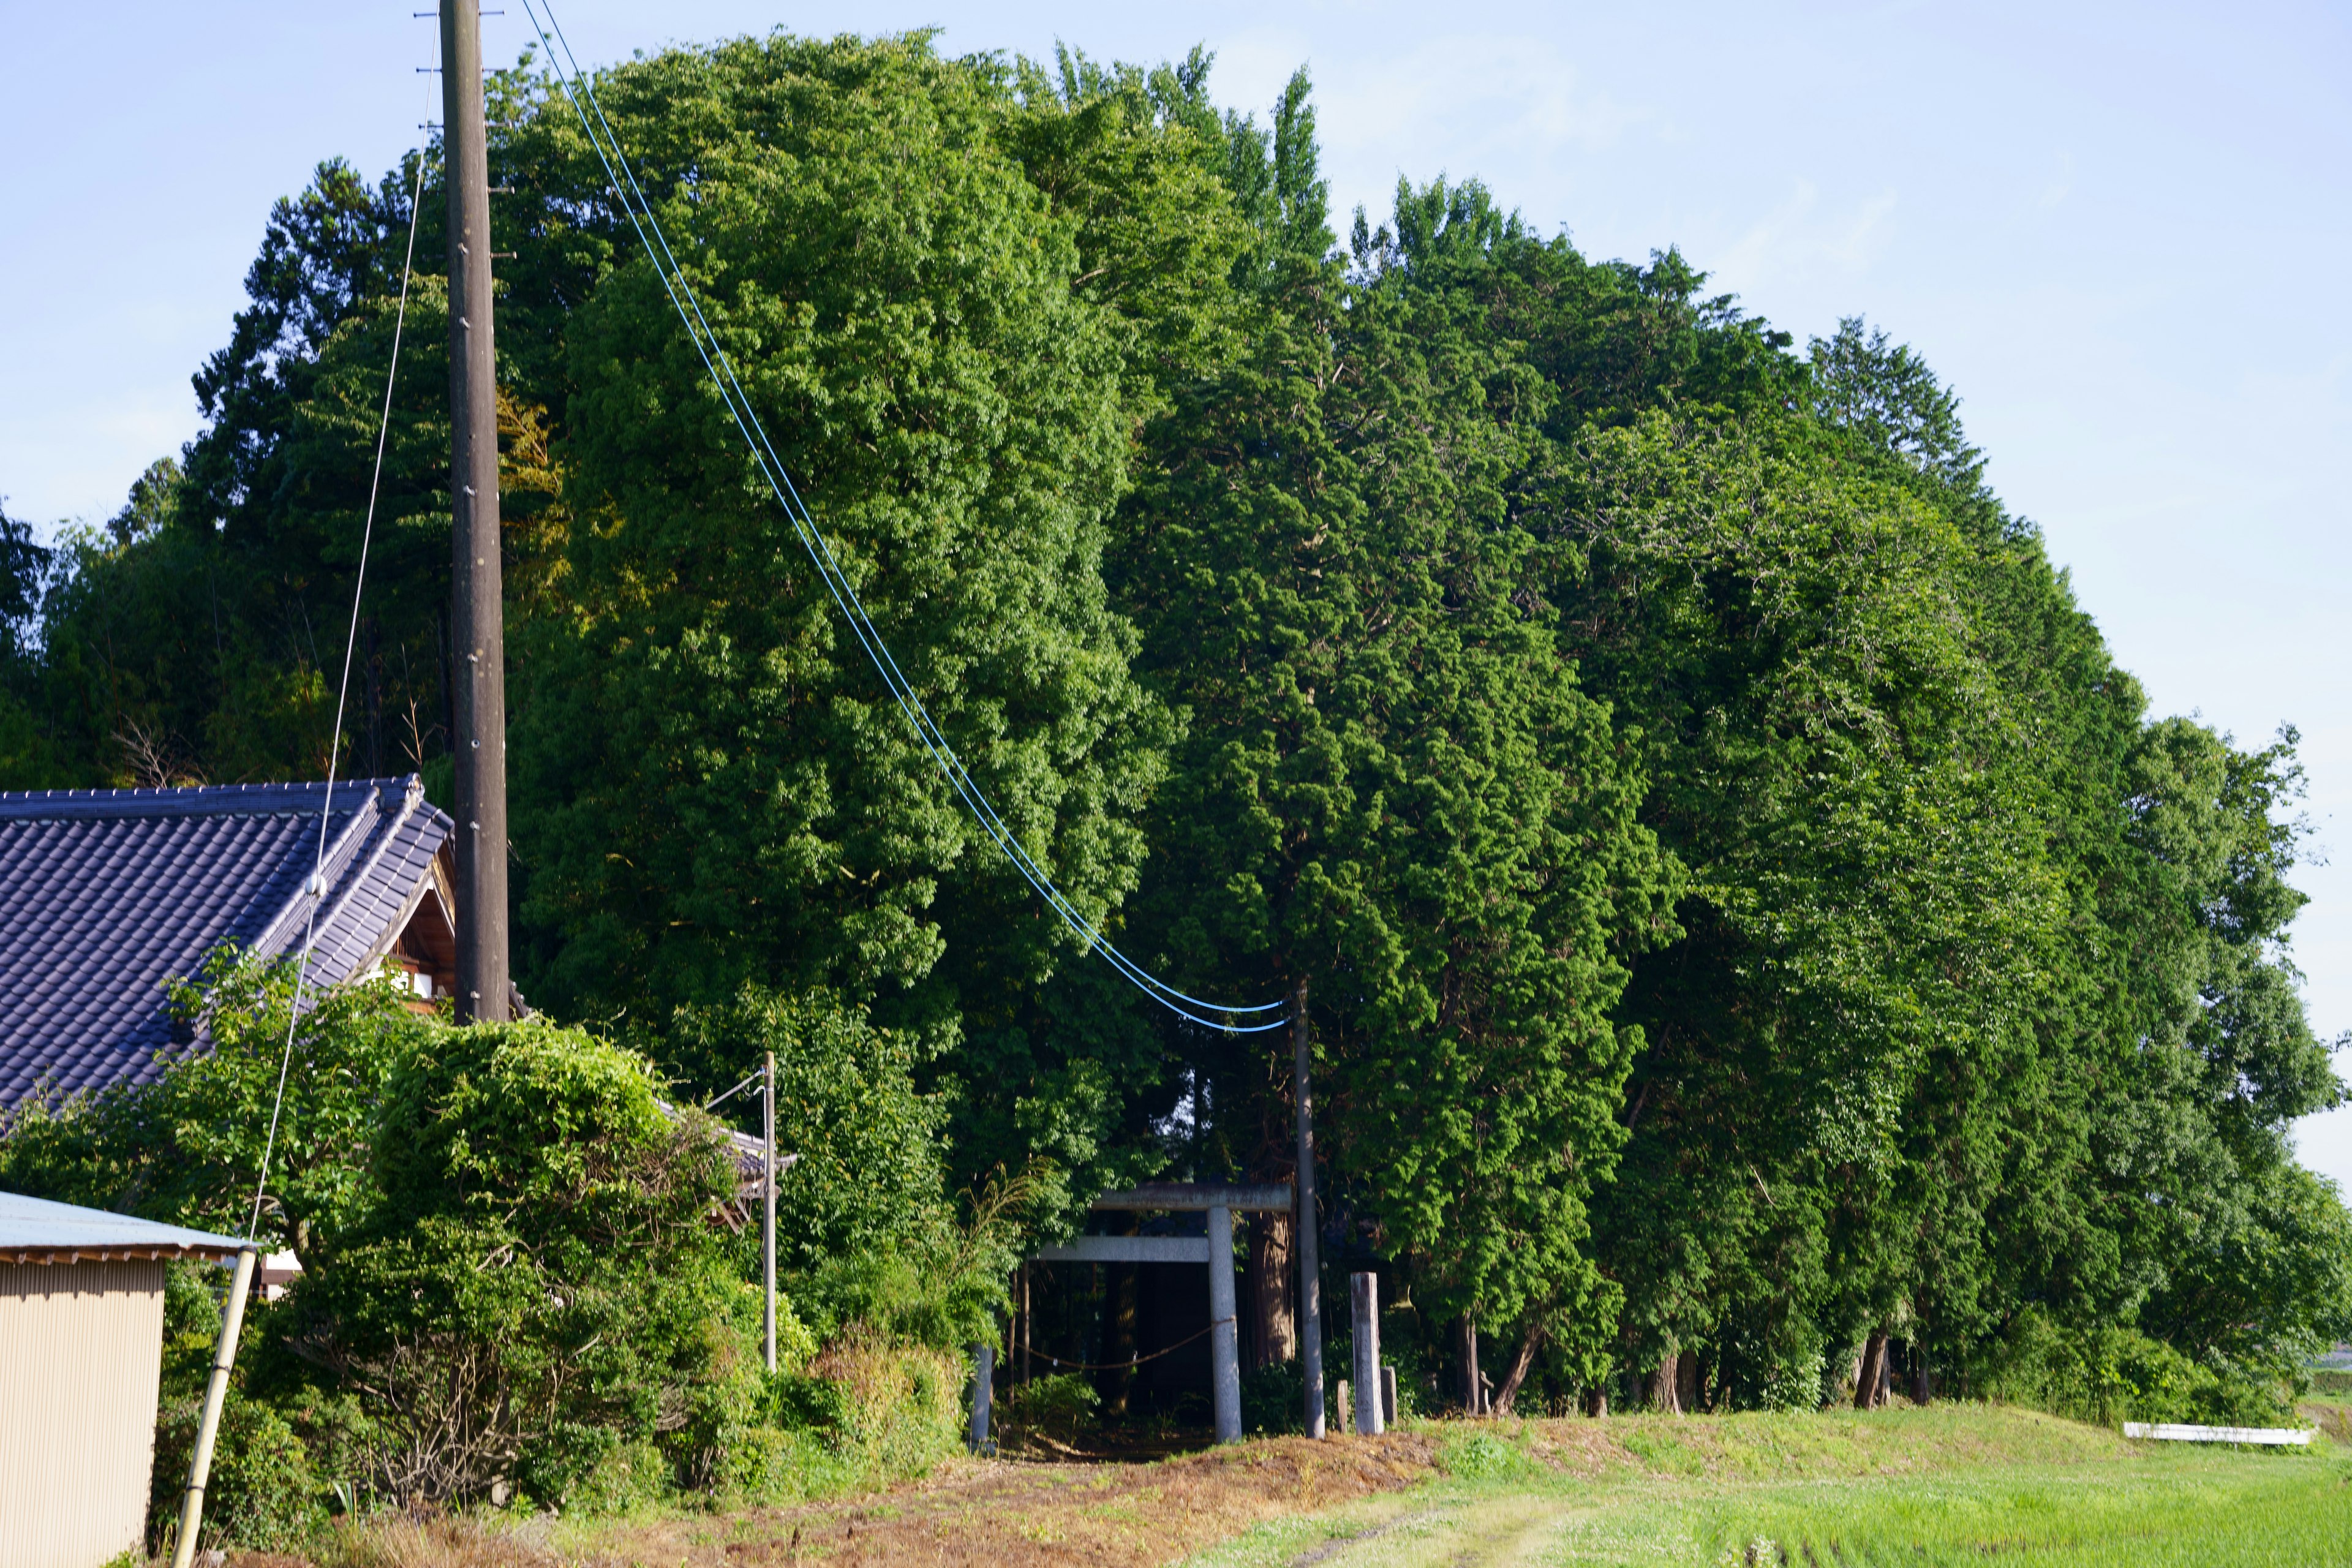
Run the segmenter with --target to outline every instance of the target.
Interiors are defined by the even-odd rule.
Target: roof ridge
[[[250,815],[262,816],[301,815],[316,811],[330,787],[325,781],[289,781],[155,788],[0,792],[0,821]],[[354,809],[370,796],[396,794],[413,798],[423,793],[421,774],[407,774],[335,780],[328,805],[330,810]]]

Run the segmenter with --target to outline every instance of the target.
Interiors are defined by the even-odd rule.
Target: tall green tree
[[[1180,395],[1121,529],[1116,584],[1146,633],[1140,667],[1191,721],[1153,817],[1154,859],[1138,915],[1156,957],[1193,984],[1257,999],[1307,981],[1329,1098],[1325,1124],[1349,1193],[1440,1312],[1495,1323],[1606,1321],[1606,1290],[1584,1248],[1587,1199],[1612,1170],[1622,1135],[1611,1114],[1637,1036],[1611,1023],[1626,955],[1665,932],[1675,872],[1633,818],[1641,780],[1601,707],[1581,693],[1531,602],[1538,542],[1513,521],[1507,492],[1543,405],[1542,388],[1443,296],[1325,264],[1298,271],[1269,303],[1248,361]],[[1258,1167],[1279,1160],[1283,1077],[1263,1037],[1195,1047],[1234,1161]]]
[[[604,104],[650,185],[709,319],[891,654],[1004,820],[1079,908],[1097,920],[1132,881],[1143,846],[1129,816],[1161,774],[1166,715],[1126,672],[1133,637],[1108,605],[1097,568],[1104,516],[1125,479],[1119,343],[1111,318],[1070,287],[1080,269],[1071,231],[994,139],[1003,100],[989,78],[936,57],[921,39],[814,44],[780,37],[667,55],[611,73]],[[528,918],[555,937],[542,983],[551,999],[576,1013],[728,995],[742,981],[836,987],[940,1049],[971,1019],[1006,1016],[1079,950],[981,830],[918,742],[817,577],[703,369],[652,266],[639,257],[604,278],[567,327],[575,392],[564,410],[573,508],[562,613],[538,623],[524,658],[514,757]]]

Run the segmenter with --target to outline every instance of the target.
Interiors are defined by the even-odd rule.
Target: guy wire
[[[426,149],[420,145],[391,354],[360,553],[355,576],[352,615],[330,750],[313,872],[306,889],[305,934],[289,1002],[289,1023],[253,1205],[245,1238],[250,1243],[257,1235],[289,1069],[303,988],[316,938],[316,919],[325,897],[323,868],[350,676],[353,662],[358,622],[383,463],[414,257],[414,248],[427,157]]]

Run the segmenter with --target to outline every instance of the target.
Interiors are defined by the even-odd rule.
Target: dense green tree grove
[[[2286,1128],[2341,1092],[2294,985],[2294,736],[2251,751],[2192,721],[2152,718],[2027,525],[1990,492],[1952,393],[1916,354],[1855,320],[1803,347],[1719,295],[1681,254],[1601,262],[1532,227],[1476,183],[1412,184],[1335,239],[1303,72],[1262,120],[1213,103],[1206,55],[1155,68],[940,57],[925,37],[810,41],[780,35],[640,58],[600,78],[604,103],[763,424],[907,675],[1029,854],[1121,947],[1193,994],[1257,1003],[1307,985],[1322,1078],[1330,1255],[1385,1270],[1420,1365],[1461,1374],[1484,1333],[1499,1398],[1804,1406],[1845,1391],[2049,1387],[2056,1366],[2195,1369],[2213,1408],[2277,1383],[2352,1322],[2352,1228],[2334,1191],[2293,1163]],[[988,842],[919,747],[800,552],[562,99],[527,65],[493,83],[509,596],[520,973],[535,1004],[643,1046],[693,1090],[723,1089],[760,1042],[807,1041],[842,1108],[877,1073],[925,1109],[840,1169],[925,1169],[907,1140],[940,1142],[954,1183],[1035,1179],[1062,1197],[1147,1173],[1289,1175],[1287,1049],[1166,1016],[1094,960]],[[0,527],[0,781],[13,786],[259,778],[322,765],[416,166],[368,184],[338,162],[272,214],[230,342],[195,377],[205,432],[141,479],[121,516],[43,551]],[[344,765],[440,778],[446,539],[440,199],[430,158]],[[854,1254],[901,1224],[890,1206],[830,1215],[806,1245]]]

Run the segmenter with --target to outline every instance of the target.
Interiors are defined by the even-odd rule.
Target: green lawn
[[[1445,1479],[1318,1518],[1274,1522],[1193,1560],[1202,1568],[1315,1563],[1332,1568],[1454,1564],[1980,1564],[2223,1568],[2352,1563],[2352,1459],[2324,1441],[2310,1451],[2253,1452],[2126,1444],[2110,1433],[2021,1412],[1950,1406],[1857,1415],[1615,1419],[1599,1423],[1532,1423],[1496,1434],[1450,1434]]]

